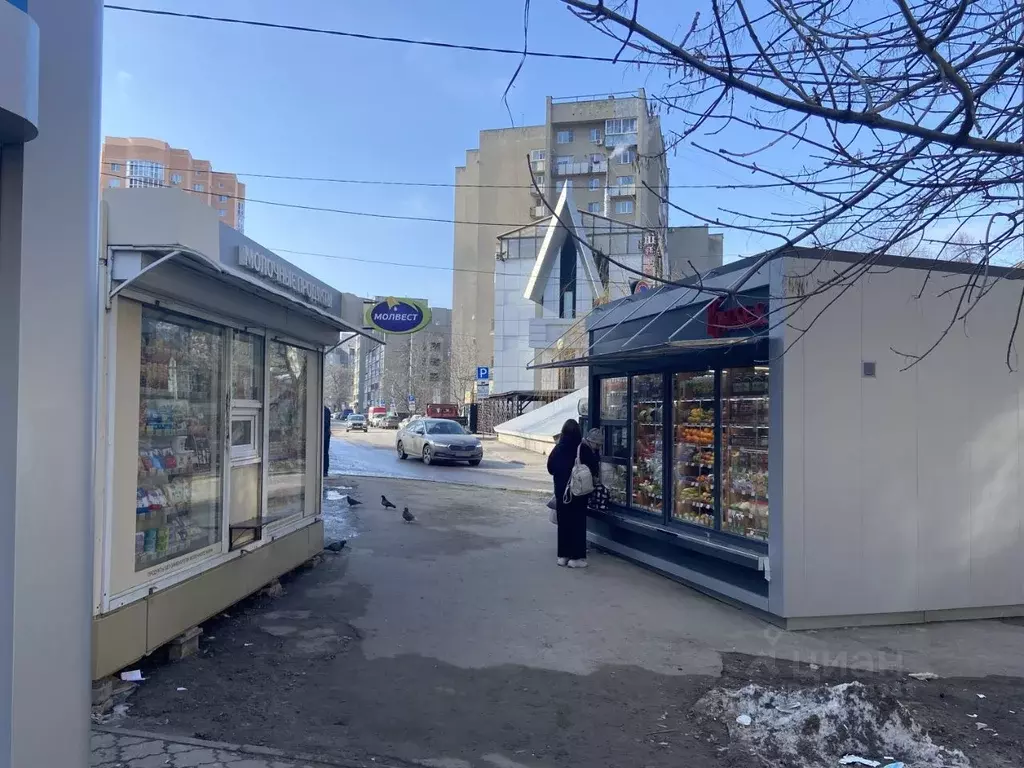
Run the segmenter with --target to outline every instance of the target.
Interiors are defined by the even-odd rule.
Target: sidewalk
[[[355,761],[332,765],[449,768],[680,768],[752,768],[761,765],[733,717],[710,715],[709,705],[753,683],[774,695],[860,681],[873,708],[837,708],[864,718],[835,725],[852,739],[870,719],[872,738],[880,733],[876,715],[897,712],[944,747],[963,750],[974,767],[1017,768],[1024,765],[1024,711],[1019,701],[1024,668],[1024,627],[1013,620],[789,632],[615,557],[593,552],[588,570],[568,570],[555,565],[555,529],[535,495],[462,485],[392,478],[331,476],[363,503],[352,508],[324,505],[329,523],[339,515],[351,531],[343,551],[282,579],[283,595],[253,597],[206,623],[199,655],[175,665],[143,659],[144,680],[129,701],[124,727],[243,744],[269,744],[289,752],[272,756],[160,736],[155,745],[129,744],[135,753],[152,748],[152,762],[123,762],[122,768],[161,766],[317,766],[295,755],[327,755]],[[778,759],[770,764],[802,768],[830,766],[859,748],[809,716],[781,733],[822,734],[806,751],[823,759]],[[382,495],[417,515],[413,525],[379,503]],[[916,760],[898,745],[880,755],[906,756],[906,765],[963,765]],[[106,755],[96,768],[116,766],[117,755]],[[909,675],[924,672],[937,677],[921,681]]]
[[[92,726],[90,768],[194,768],[364,768],[367,763],[321,757],[296,755],[269,748],[216,742],[123,729]],[[388,768],[385,764],[375,761],[372,765]]]

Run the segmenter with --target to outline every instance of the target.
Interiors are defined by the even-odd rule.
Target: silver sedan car
[[[445,419],[421,418],[410,422],[398,430],[396,437],[396,449],[399,459],[405,459],[410,456],[422,458],[423,462],[428,465],[437,462],[466,461],[472,466],[479,466],[483,457],[483,447],[479,439],[467,433],[461,425],[454,421]]]

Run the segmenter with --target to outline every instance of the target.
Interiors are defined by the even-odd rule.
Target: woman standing
[[[575,568],[587,567],[586,545],[587,496],[569,496],[569,502],[565,503],[566,491],[573,468],[578,458],[596,476],[599,471],[597,454],[583,442],[580,426],[575,419],[568,419],[563,425],[558,442],[548,457],[547,468],[553,479],[557,510],[557,565]]]

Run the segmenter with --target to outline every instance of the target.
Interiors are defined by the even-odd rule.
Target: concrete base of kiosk
[[[117,611],[94,618],[92,628],[92,678],[97,680],[114,673],[150,654],[186,630],[203,622],[260,589],[278,577],[294,569],[323,550],[323,523],[317,522],[273,541],[249,553],[166,589],[154,593]]]

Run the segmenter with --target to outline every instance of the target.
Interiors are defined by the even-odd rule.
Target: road
[[[484,460],[477,468],[464,465],[425,465],[417,459],[399,460],[394,449],[395,430],[372,430],[368,433],[346,433],[336,427],[332,433],[330,475],[341,475],[412,479],[479,486],[520,491],[550,492],[551,481],[546,469],[546,458],[538,454],[499,444],[492,440],[484,440]]]

